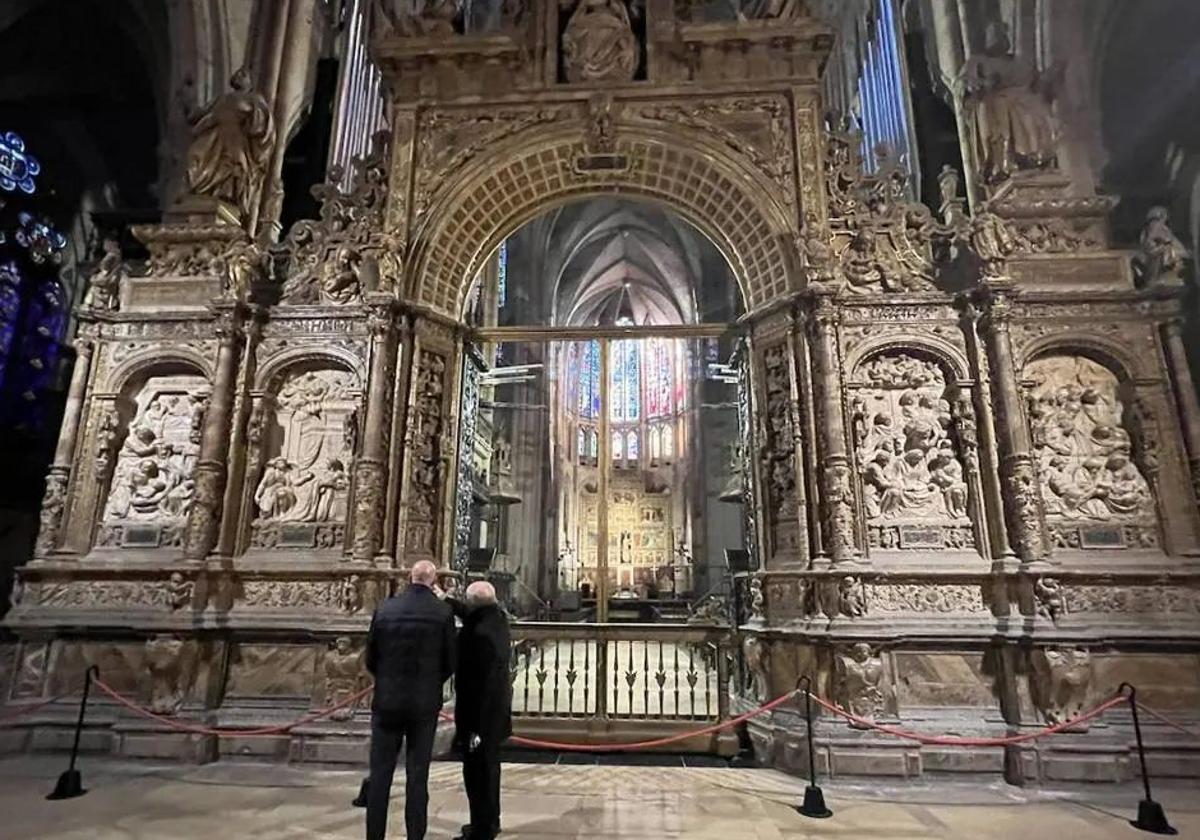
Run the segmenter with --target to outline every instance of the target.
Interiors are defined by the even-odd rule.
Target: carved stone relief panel
[[[311,698],[317,671],[317,648],[309,645],[285,644],[258,644],[236,643],[231,652],[226,691],[230,697],[281,697]]]
[[[885,655],[881,649],[864,641],[850,645],[837,646],[834,651],[834,664],[833,697],[840,706],[861,718],[871,720],[889,715],[890,707],[894,703]],[[854,728],[866,728],[863,724],[851,723]]]
[[[409,427],[409,447],[410,467],[408,494],[408,514],[404,546],[412,561],[420,557],[431,557],[436,551],[437,522],[441,515],[440,495],[447,471],[445,444],[445,405],[447,366],[445,357],[438,353],[424,349],[419,352],[413,388],[412,412]]]
[[[941,367],[933,362],[902,353],[876,357],[862,366],[857,375],[858,383],[851,401],[855,448],[870,544],[875,549],[926,549],[961,548],[973,546],[967,475],[954,421],[950,390]]]
[[[770,346],[764,351],[762,359],[765,399],[765,424],[764,445],[761,452],[763,482],[767,490],[768,533],[772,536],[771,555],[793,555],[802,549],[798,524],[797,481],[795,461],[796,429],[794,418],[788,346],[786,342]]]
[[[346,702],[363,688],[367,675],[364,668],[362,648],[357,646],[349,636],[340,636],[324,654],[323,666],[325,679],[325,693],[323,706],[331,706]],[[332,720],[344,721],[353,718],[358,703],[343,707],[331,715]]]
[[[12,681],[11,698],[16,699],[42,696],[45,689],[48,672],[51,646],[49,642],[39,641],[22,641],[17,651]]]
[[[357,415],[359,401],[353,374],[346,371],[325,369],[294,372],[284,379],[273,403],[273,423],[267,423],[261,433],[259,462],[263,464],[254,489],[255,519],[251,544],[266,548],[334,548],[342,545],[358,420]]]
[[[150,548],[181,545],[183,526],[195,495],[192,473],[198,456],[208,388],[207,380],[197,375],[151,376],[133,398],[133,413],[120,444],[104,442],[104,451],[98,451],[98,472],[103,476],[112,460],[112,473],[98,541],[99,546]]]
[[[1027,401],[1031,432],[1041,480],[1042,494],[1051,534],[1056,548],[1114,549],[1156,546],[1158,541],[1154,496],[1142,465],[1135,462],[1133,439],[1129,430],[1119,382],[1111,371],[1089,358],[1075,355],[1054,355],[1032,361],[1024,371],[1032,386]]]
[[[1090,652],[1084,647],[1055,646],[1034,649],[1030,655],[1030,695],[1038,712],[1047,723],[1054,724],[1061,723],[1074,717],[1086,709],[1092,684],[1093,672]]]

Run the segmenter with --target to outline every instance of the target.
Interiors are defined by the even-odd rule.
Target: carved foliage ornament
[[[313,187],[313,195],[321,202],[320,219],[295,223],[287,238],[288,275],[283,287],[283,302],[295,304],[345,304],[360,300],[364,292],[394,292],[402,280],[405,243],[398,237],[384,231],[384,212],[387,196],[387,177],[390,158],[388,132],[380,132],[375,135],[370,153],[354,161],[353,189],[345,193],[338,185],[344,174],[335,168],[327,183]]]

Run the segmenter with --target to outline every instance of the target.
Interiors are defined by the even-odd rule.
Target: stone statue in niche
[[[1145,224],[1140,235],[1139,248],[1133,259],[1133,266],[1141,284],[1145,286],[1180,287],[1185,283],[1187,267],[1191,254],[1170,228],[1168,211],[1164,207],[1156,206],[1148,211]]]
[[[183,640],[167,635],[160,635],[148,639],[145,646],[146,667],[150,677],[150,708],[155,714],[170,716],[177,713],[184,699],[187,689],[186,675],[190,669],[187,646]]]
[[[858,391],[852,403],[856,453],[863,489],[863,497],[869,527],[887,523],[960,523],[968,520],[968,490],[960,457],[952,437],[953,417],[943,372],[936,363],[904,354],[877,357],[863,366],[861,377],[869,384]]]
[[[835,653],[835,698],[842,707],[859,717],[870,720],[883,715],[885,711],[884,679],[884,667],[881,655],[869,643],[861,642],[853,645],[847,649],[843,648]]]
[[[632,28],[628,9],[624,0],[580,0],[563,31],[562,46],[564,64],[567,80],[573,82],[626,82],[633,80],[638,62],[639,45]]]
[[[743,642],[742,649],[745,666],[745,689],[755,700],[766,703],[770,698],[770,682],[769,678],[770,670],[770,650],[766,643],[756,636],[748,635]]]
[[[376,19],[392,29],[393,33],[406,37],[435,36],[453,35],[456,31],[455,23],[460,15],[460,0],[376,0]]]
[[[118,453],[105,510],[105,520],[156,521],[184,519],[189,512],[195,492],[192,472],[199,454],[199,446],[193,433],[194,416],[202,407],[207,382],[200,376],[171,376],[150,378],[135,399],[136,411]]]
[[[363,672],[362,661],[362,651],[355,648],[350,637],[340,636],[326,653],[324,662],[325,676],[325,704],[329,707],[348,702],[362,687]],[[352,719],[357,703],[350,703],[332,714],[330,719],[342,721]]]
[[[993,20],[987,27],[984,54],[971,56],[963,70],[966,107],[983,176],[988,183],[997,183],[1021,171],[1048,169],[1056,164],[1057,123],[1053,113],[1052,102],[1058,82],[1056,73],[1043,72],[1013,55],[1007,24]]]
[[[1032,675],[1030,687],[1035,706],[1049,724],[1059,724],[1078,716],[1084,709],[1087,702],[1093,674],[1093,669],[1089,651],[1081,647],[1062,647],[1036,648],[1031,654]]]
[[[345,522],[349,480],[346,466],[354,455],[346,449],[345,423],[358,406],[352,388],[353,376],[346,371],[318,370],[294,374],[284,382],[275,401],[276,426],[266,444],[275,454],[268,458],[254,495],[260,519],[284,522]]]
[[[188,153],[187,184],[194,195],[214,198],[229,205],[238,212],[243,223],[252,218],[261,191],[275,138],[275,130],[271,109],[265,99],[253,89],[252,81],[246,70],[242,69],[234,73],[230,81],[231,90],[219,96],[198,114],[189,114],[193,137]]]
[[[1124,407],[1118,395],[1119,384],[1113,372],[1084,356],[1055,355],[1033,361],[1026,369],[1026,377],[1035,383],[1028,400],[1030,425],[1041,474],[1044,505],[1048,517],[1066,520],[1121,521],[1154,521],[1154,503],[1148,482],[1131,457],[1132,438],[1123,425]]]
[[[112,311],[118,309],[118,301],[120,280],[126,274],[119,245],[114,239],[106,239],[104,243],[104,253],[95,272],[90,279],[88,289],[82,302],[83,308],[99,311]]]

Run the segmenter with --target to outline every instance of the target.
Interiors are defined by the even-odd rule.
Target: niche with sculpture
[[[97,454],[98,466],[102,481],[112,464],[97,543],[101,547],[134,548],[180,547],[185,524],[195,493],[193,471],[199,454],[204,415],[209,391],[207,380],[199,374],[151,375],[118,402],[117,409],[102,419]],[[127,416],[123,435],[115,432]]]
[[[874,357],[858,368],[851,398],[855,450],[869,543],[873,549],[962,549],[974,547],[970,500],[973,457],[964,444],[962,430],[972,426],[969,399],[948,384],[943,367],[928,359],[900,352]]]
[[[338,549],[344,545],[352,471],[359,438],[359,390],[353,373],[336,369],[293,370],[283,376],[278,388],[257,407],[251,422],[253,477],[251,543],[255,548]]]
[[[1040,474],[1043,503],[1053,544],[1060,549],[1116,549],[1157,547],[1158,539],[1154,495],[1127,417],[1128,405],[1123,385],[1109,368],[1082,355],[1056,354],[1033,360],[1025,369],[1029,423]]]

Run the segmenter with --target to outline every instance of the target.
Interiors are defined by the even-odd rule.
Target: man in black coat
[[[510,633],[507,616],[497,604],[495,590],[489,582],[476,581],[467,588],[465,613],[459,637],[455,712],[456,740],[463,757],[463,775],[470,808],[470,824],[464,827],[460,840],[493,840],[500,830],[500,746],[512,734],[511,719]]]
[[[401,594],[383,601],[373,615],[367,644],[366,665],[375,680],[372,710],[372,727],[366,825],[366,840],[385,840],[391,786],[400,749],[406,746],[406,789],[405,816],[408,840],[423,840],[427,826],[429,768],[445,681],[454,673],[456,649],[454,612],[433,593],[437,580],[436,566],[427,561],[418,561],[411,570],[411,585]]]

